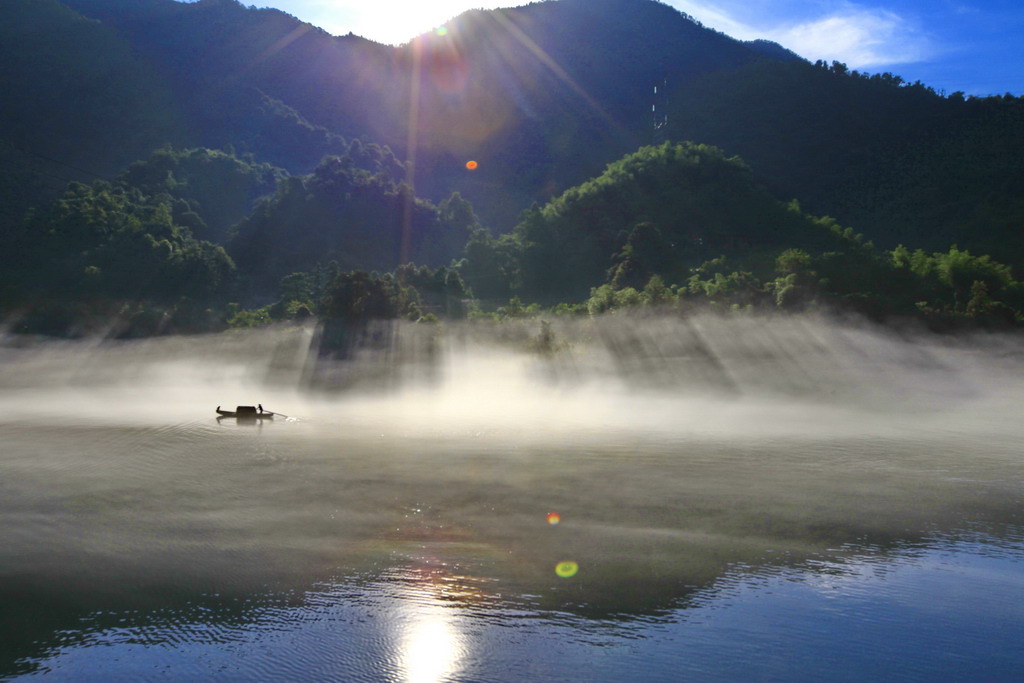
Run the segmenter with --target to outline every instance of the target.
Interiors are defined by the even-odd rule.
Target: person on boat
[[[262,406],[262,404],[258,404],[258,409],[261,414],[265,411],[264,410]]]

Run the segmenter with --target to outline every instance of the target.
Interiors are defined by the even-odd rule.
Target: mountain
[[[504,233],[515,225],[520,212],[602,172],[605,165],[650,142],[693,140],[742,156],[756,179],[777,197],[797,198],[809,213],[831,215],[881,244],[945,248],[952,242],[1024,263],[1019,236],[1024,214],[1024,173],[1018,161],[1024,151],[1024,106],[1020,99],[946,97],[890,74],[862,75],[839,64],[810,64],[773,43],[738,41],[705,27],[671,7],[651,0],[562,0],[506,9],[467,12],[449,22],[446,35],[426,34],[401,47],[383,46],[353,35],[335,37],[277,10],[248,8],[234,0],[62,0],[25,0],[0,6],[3,75],[25,95],[4,105],[0,149],[9,166],[0,185],[11,217],[55,195],[49,186],[60,178],[110,174],[168,141],[179,147],[230,148],[298,174],[310,172],[325,154],[343,155],[348,139],[379,143],[410,162],[405,179],[418,195],[437,203],[456,191],[471,201],[484,223]]]
[[[255,290],[273,292],[282,277],[333,262],[343,270],[390,271],[408,262],[437,267],[447,265],[465,244],[476,221],[471,209],[454,210],[465,202],[456,193],[438,206],[414,196],[408,185],[396,182],[389,169],[401,167],[391,154],[374,145],[363,146],[357,139],[344,157],[327,157],[308,175],[291,177],[279,184],[275,194],[260,201],[252,213],[237,225],[229,245],[231,253]]]
[[[1019,325],[1024,309],[1024,283],[1015,279],[1009,266],[955,247],[933,253],[901,247],[885,251],[829,218],[809,215],[795,202],[779,202],[758,182],[744,162],[708,145],[666,143],[645,147],[609,165],[602,175],[571,189],[544,205],[528,210],[512,232],[495,239],[482,229],[473,232],[457,271],[480,298],[509,302],[504,314],[516,309],[514,296],[551,307],[553,314],[585,311],[593,315],[617,308],[678,308],[710,307],[719,310],[817,309],[853,313],[880,321],[911,318],[941,330],[983,325],[997,330]]]
[[[609,165],[603,174],[562,194],[543,207],[526,212],[512,234],[519,247],[520,290],[530,300],[552,303],[582,300],[591,288],[608,280],[619,286],[643,287],[654,274],[671,283],[685,283],[693,269],[718,256],[742,257],[750,263],[763,254],[770,263],[785,248],[798,248],[816,252],[846,248],[856,243],[851,234],[845,236],[834,224],[803,214],[796,205],[787,205],[773,198],[754,178],[741,159],[726,157],[719,149],[702,145],[667,143],[658,147],[646,147]],[[466,278],[471,287],[476,283],[473,278]]]
[[[524,207],[601,172],[605,164],[650,141],[650,91],[668,75],[674,78],[739,66],[761,58],[760,52],[718,33],[708,31],[670,7],[645,0],[566,0],[511,9],[467,12],[451,22],[447,36],[427,34],[400,48],[385,47],[354,36],[336,38],[278,11],[248,9],[232,0],[206,0],[188,5],[166,0],[66,0],[67,5],[116,29],[173,89],[192,134],[188,144],[212,147],[228,144],[296,172],[307,172],[318,159],[290,159],[279,149],[267,149],[266,127],[257,133],[249,119],[260,95],[284,104],[311,126],[388,145],[403,157],[417,160],[416,190],[437,201],[457,189],[480,206],[484,216],[506,230]],[[464,165],[470,158],[479,162],[478,173],[466,174]],[[415,109],[417,126],[408,125]]]
[[[26,209],[58,195],[70,180],[86,180],[111,176],[126,165],[149,154],[156,146],[181,139],[184,133],[172,90],[156,72],[135,56],[133,45],[114,28],[79,14],[56,0],[32,0],[0,3],[0,79],[6,93],[0,111],[0,220],[5,226],[20,219]]]

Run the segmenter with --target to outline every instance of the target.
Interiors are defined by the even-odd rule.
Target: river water
[[[1012,336],[934,337],[811,318],[708,317],[555,322],[546,338],[536,322],[456,326],[394,325],[374,327],[345,354],[319,351],[317,330],[294,329],[130,342],[2,340],[0,361],[0,678],[74,680],[364,680],[368,681],[675,680],[1021,680],[1024,676],[1024,460],[1021,453],[1024,340]],[[215,419],[214,407],[257,403],[287,415],[255,425]]]

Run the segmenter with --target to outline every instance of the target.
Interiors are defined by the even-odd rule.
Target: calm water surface
[[[126,343],[8,343],[0,354],[0,677],[69,680],[625,680],[1011,680],[1024,678],[1024,527],[1020,339],[996,337],[960,340],[899,336],[812,320],[609,321],[557,329],[563,348],[550,354],[529,353],[533,327],[487,333],[394,328],[344,360],[319,357],[310,330]],[[257,402],[290,415],[259,426],[214,420],[213,407]]]

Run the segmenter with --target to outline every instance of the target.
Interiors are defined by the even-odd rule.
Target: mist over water
[[[907,335],[808,318],[733,318],[708,315],[688,319],[611,317],[599,320],[554,322],[549,348],[540,348],[538,322],[436,326],[378,322],[345,353],[319,353],[316,330],[295,328],[126,342],[85,341],[8,344],[1,351],[4,414],[24,419],[58,416],[67,421],[166,423],[205,416],[208,407],[259,402],[310,422],[353,418],[387,422],[391,432],[453,433],[471,427],[523,429],[544,439],[580,429],[618,428],[687,434],[723,431],[736,438],[765,434],[860,433],[880,419],[901,430],[893,411],[916,423],[939,417],[938,424],[968,430],[1008,393],[1020,390],[1019,365],[1024,359],[1024,345],[1019,338],[993,335],[953,338]],[[949,410],[958,411],[954,425],[941,418]],[[982,411],[983,415],[963,414],[963,409]]]
[[[825,665],[860,680],[874,671],[870,656],[837,652],[800,671],[770,657],[782,636],[793,651],[818,651],[854,623],[869,649],[892,638],[888,629],[900,623],[908,646],[896,668],[911,678],[942,673],[932,649],[958,652],[961,663],[999,675],[1021,670],[1021,657],[991,656],[991,643],[1021,634],[1024,581],[1021,568],[1023,340],[1017,336],[939,337],[808,317],[734,317],[707,315],[537,322],[449,325],[381,324],[366,330],[345,353],[327,353],[315,328],[274,329],[203,337],[132,341],[27,342],[8,338],[0,349],[0,626],[0,676],[36,672],[64,678],[157,675],[274,679],[508,680],[573,676],[614,681],[643,660],[652,679],[670,679],[682,669],[704,679],[773,675],[810,679]],[[921,631],[922,584],[988,607],[984,616],[958,603]],[[255,425],[215,419],[214,408],[258,404],[284,415]]]

